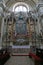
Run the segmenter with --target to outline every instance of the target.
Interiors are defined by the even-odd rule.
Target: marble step
[[[29,53],[29,49],[27,48],[14,48],[13,50],[12,48],[12,53]]]

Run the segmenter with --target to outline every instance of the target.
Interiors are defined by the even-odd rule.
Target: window
[[[16,13],[21,12],[29,12],[29,5],[24,2],[17,2],[17,3],[13,5],[13,9],[11,10],[14,12],[18,12]]]
[[[27,8],[24,6],[18,6],[15,8],[15,12],[27,12]]]

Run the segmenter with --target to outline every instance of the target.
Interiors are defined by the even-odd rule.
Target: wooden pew
[[[6,61],[10,58],[10,56],[9,51],[8,53],[6,47],[4,50],[3,47],[0,51],[0,65],[4,65]]]
[[[34,59],[35,65],[43,65],[43,50],[41,49],[36,48],[36,54],[35,54],[31,52],[29,54],[30,58],[33,58]]]

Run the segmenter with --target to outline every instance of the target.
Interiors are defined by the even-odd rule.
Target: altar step
[[[12,51],[12,53],[23,53],[26,54],[24,53],[28,54],[29,52],[29,48],[13,48]]]
[[[10,55],[15,56],[29,56],[29,54],[27,53],[13,53]]]

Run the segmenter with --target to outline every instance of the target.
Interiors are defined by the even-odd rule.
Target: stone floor
[[[32,59],[31,59],[27,56],[11,56],[11,58],[4,64],[7,65],[34,65],[34,63]]]

